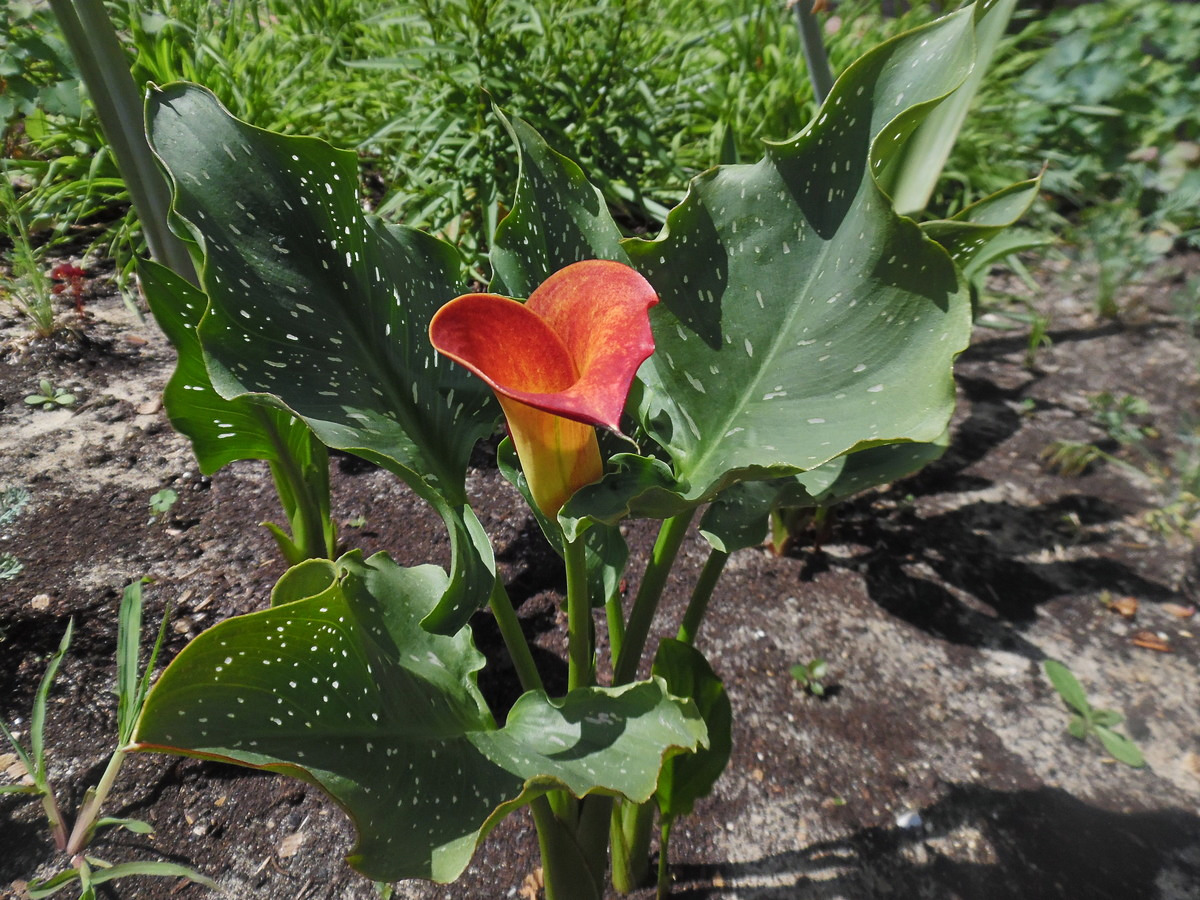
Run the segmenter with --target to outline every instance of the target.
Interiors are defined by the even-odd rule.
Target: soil
[[[1164,470],[1197,417],[1197,341],[1171,307],[1200,257],[1179,256],[1150,283],[1127,290],[1120,321],[1097,319],[1091,278],[1068,267],[1043,267],[1032,303],[1052,319],[1051,344],[1026,365],[1027,335],[982,327],[957,367],[960,396],[949,453],[918,475],[841,506],[818,543],[802,533],[782,558],[757,547],[732,556],[698,642],[725,681],[735,712],[734,757],[712,796],[674,830],[672,872],[680,898],[885,898],[1200,899],[1200,621],[1190,616],[1200,583],[1192,539],[1150,528],[1150,515],[1171,502],[1179,480]],[[52,776],[69,808],[99,776],[115,734],[114,652],[116,607],[123,585],[145,575],[149,622],[171,604],[168,657],[209,624],[265,606],[270,586],[285,568],[261,522],[279,515],[266,465],[246,462],[202,478],[185,440],[171,431],[158,399],[174,357],[154,323],[142,321],[97,281],[76,335],[36,343],[17,319],[0,320],[0,487],[23,486],[32,497],[20,516],[0,528],[0,547],[25,566],[0,592],[0,716],[24,738],[37,681],[72,616],[77,631],[49,704],[48,741]],[[345,816],[313,789],[283,778],[216,764],[162,757],[136,757],[124,769],[107,812],[152,822],[153,837],[112,831],[93,846],[95,855],[114,861],[165,857],[217,878],[232,897],[371,898],[375,888],[342,861],[353,837]],[[468,481],[542,665],[558,678],[565,672],[561,569],[483,446]],[[354,458],[334,457],[334,507],[346,545],[388,551],[402,564],[448,561],[440,521],[396,479]],[[465,876],[455,885],[399,884],[399,898],[532,897],[538,851],[531,821],[517,814],[486,839]],[[1068,711],[1040,669],[1045,658],[1061,659],[1079,677],[1094,705],[1120,711],[1148,766],[1133,770],[1067,734]],[[25,881],[60,869],[36,802],[7,794],[0,797],[0,897],[23,898]],[[1092,421],[1089,399],[1102,391],[1144,398],[1158,436],[1123,449]],[[655,628],[673,634],[707,546],[693,533],[670,582]],[[1067,478],[1046,466],[1043,449],[1063,439],[1097,442],[1133,465],[1094,462],[1081,476]],[[488,614],[473,622],[478,643],[493,661],[480,682],[496,708],[513,701],[515,680]],[[132,878],[104,887],[102,896],[132,900],[202,896],[206,889],[174,879]],[[75,407],[45,411],[22,402],[44,377],[78,395]],[[807,694],[788,668],[818,656],[829,662],[824,699]],[[649,522],[629,525],[631,594],[654,533]],[[180,496],[169,512],[151,520],[149,496],[169,486]],[[0,784],[13,779],[12,758],[0,756]]]

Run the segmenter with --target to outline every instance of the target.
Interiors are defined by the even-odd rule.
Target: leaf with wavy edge
[[[688,498],[709,498],[734,481],[812,469],[850,450],[887,442],[933,440],[944,430],[953,406],[952,362],[968,342],[970,319],[967,291],[950,259],[911,222],[897,216],[869,170],[881,168],[935,102],[959,86],[971,66],[972,18],[968,9],[882,44],[851,66],[839,80],[812,124],[790,141],[772,146],[758,165],[722,167],[699,176],[657,240],[626,242],[630,257],[663,299],[652,315],[657,351],[638,373],[646,385],[639,414],[648,432],[665,448]]]
[[[565,789],[577,796],[595,792],[617,794],[641,803],[653,795],[662,761],[677,752],[694,750],[706,742],[704,723],[692,703],[669,696],[661,679],[620,688],[582,688],[557,701],[533,692],[522,695],[498,729],[474,681],[484,662],[467,627],[451,637],[428,633],[419,622],[448,586],[445,573],[434,565],[403,569],[381,553],[366,560],[354,552],[335,563],[312,560],[288,571],[275,589],[272,608],[223,622],[199,636],[172,662],[151,691],[134,737],[138,749],[172,752],[279,772],[321,787],[352,816],[359,836],[349,861],[365,875],[384,882],[412,876],[450,882],[465,868],[476,846],[503,816],[550,789]]]
[[[277,135],[236,120],[206,89],[179,84],[150,90],[147,103],[148,137],[172,180],[174,216],[191,232],[205,256],[199,275],[210,306],[198,330],[212,384],[225,399],[247,395],[298,414],[327,446],[354,452],[398,474],[445,518],[454,554],[451,589],[430,616],[427,627],[452,633],[489,597],[494,572],[491,549],[466,501],[465,472],[473,444],[491,432],[499,412],[487,388],[434,352],[424,329],[438,306],[463,291],[461,259],[453,247],[419,231],[387,225],[361,211],[355,155],[315,139]]]

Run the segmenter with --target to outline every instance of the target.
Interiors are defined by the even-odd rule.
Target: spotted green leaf
[[[311,138],[287,137],[257,129],[232,117],[211,93],[195,85],[177,84],[151,90],[147,104],[148,135],[173,184],[173,215],[191,232],[203,255],[199,276],[210,306],[198,330],[213,388],[226,399],[248,395],[298,414],[326,445],[354,452],[395,472],[444,516],[454,551],[451,586],[426,626],[449,632],[459,627],[490,592],[494,567],[489,546],[465,500],[465,472],[472,445],[493,428],[499,412],[486,386],[432,351],[427,324],[439,306],[463,291],[461,259],[452,247],[422,232],[384,224],[362,212],[355,155]]]
[[[790,141],[769,146],[766,157],[756,165],[719,167],[698,177],[656,241],[626,241],[629,257],[660,294],[662,302],[651,311],[657,350],[638,373],[645,386],[639,414],[645,429],[664,447],[688,498],[709,498],[736,480],[761,479],[812,469],[848,451],[895,441],[932,441],[944,431],[953,405],[952,362],[968,341],[970,316],[967,292],[951,259],[912,222],[897,216],[869,170],[882,168],[935,102],[960,85],[972,62],[972,21],[969,9],[887,42],[852,65],[839,80],[811,125]]]
[[[293,430],[307,436],[309,429],[290,412],[242,397],[228,400],[216,392],[208,375],[196,329],[209,302],[204,292],[162,265],[147,260],[139,262],[139,280],[152,313],[177,352],[177,365],[164,391],[164,405],[173,427],[191,440],[201,471],[210,475],[234,460],[278,458],[280,444],[300,443],[292,435]]]
[[[1018,0],[979,0],[970,7],[973,13],[975,50],[972,70],[962,85],[930,114],[907,140],[894,163],[888,167],[885,188],[892,197],[895,208],[902,214],[910,215],[924,210],[937,183],[974,99],[1012,16]]]
[[[332,556],[336,545],[336,529],[330,517],[328,455],[304,421],[289,411],[245,395],[227,399],[214,390],[205,365],[197,330],[208,301],[204,293],[168,268],[147,259],[139,262],[139,280],[153,315],[178,353],[176,367],[164,390],[163,402],[173,427],[190,439],[201,471],[210,475],[234,460],[260,459],[270,463],[284,510],[291,524],[291,535],[272,523],[266,523],[286,560],[293,565],[307,558]]]
[[[151,691],[134,739],[140,749],[173,752],[280,772],[321,787],[350,814],[359,835],[349,861],[367,876],[384,882],[413,876],[447,882],[458,876],[487,832],[505,815],[549,789],[566,789],[579,796],[594,792],[618,794],[642,803],[653,794],[663,758],[704,744],[705,729],[694,704],[671,697],[658,679],[617,689],[583,688],[558,701],[533,692],[521,696],[499,729],[474,681],[484,662],[467,627],[450,637],[423,630],[420,620],[446,590],[446,573],[434,566],[403,569],[381,554],[365,560],[354,552],[336,562],[310,561],[288,571],[275,590],[271,608],[221,623],[198,637],[172,662]]]
[[[610,214],[602,193],[588,181],[577,164],[553,150],[529,124],[518,118],[509,119],[496,110],[512,137],[521,161],[517,193],[512,209],[497,227],[490,255],[495,277],[492,290],[517,297],[526,297],[552,273],[573,263],[588,259],[603,259],[628,262],[620,244],[621,234]]]

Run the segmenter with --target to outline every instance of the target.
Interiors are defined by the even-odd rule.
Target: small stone
[[[48,609],[52,598],[47,594],[43,593],[35,596],[30,600],[30,605],[34,610],[41,611]]]
[[[307,838],[306,832],[298,831],[283,838],[278,847],[277,854],[282,860],[293,856],[298,852],[305,842]]]
[[[922,828],[924,823],[920,813],[914,810],[910,810],[900,814],[896,818],[896,825],[901,828],[910,830],[914,830]]]

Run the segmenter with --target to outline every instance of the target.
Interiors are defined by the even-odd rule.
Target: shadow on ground
[[[1134,900],[1157,897],[1164,888],[1200,885],[1200,817],[1179,809],[1124,814],[1094,807],[1056,788],[1004,793],[969,785],[956,785],[936,804],[921,811],[921,828],[867,828],[843,840],[817,843],[803,849],[743,863],[673,866],[677,886],[672,896],[681,900],[712,900],[737,896],[741,900],[873,900],[885,897],[978,900],[1080,900]],[[950,842],[957,848],[952,857],[945,852]]]

